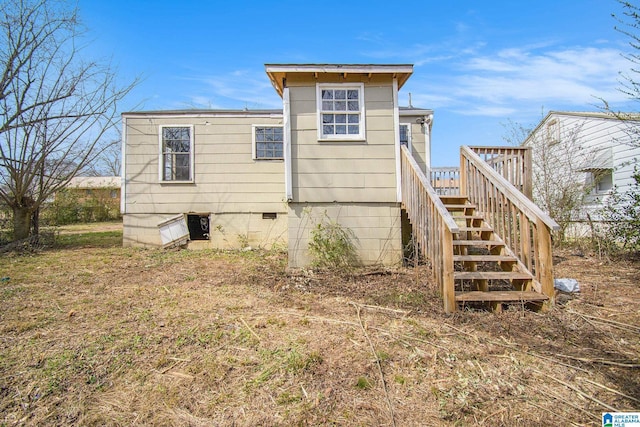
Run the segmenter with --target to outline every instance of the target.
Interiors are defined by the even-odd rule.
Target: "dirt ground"
[[[498,314],[468,309],[446,317],[426,267],[360,271],[348,277],[310,271],[287,275],[285,253],[260,251],[234,252],[122,249],[115,238],[113,244],[69,246],[32,255],[6,255],[0,258],[0,425],[53,425],[288,426],[295,425],[406,426],[475,425],[497,426],[600,425],[602,411],[640,411],[640,262],[627,260],[607,261],[570,251],[556,251],[555,277],[577,278],[583,291],[575,297],[562,296],[551,312],[534,313],[517,306]]]

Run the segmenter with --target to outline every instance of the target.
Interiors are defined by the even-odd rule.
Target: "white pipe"
[[[283,90],[283,138],[284,152],[283,150],[285,169],[285,193],[286,201],[289,202],[293,201],[292,182],[291,146],[291,133],[290,110],[290,99],[289,88],[285,86]]]
[[[120,200],[120,210],[121,214],[126,214],[126,202],[125,204],[126,196],[126,133],[127,131],[126,118],[122,116],[122,125],[121,148],[121,177]]]
[[[401,155],[400,146],[399,123],[398,87],[398,83],[397,78],[393,77],[393,86],[392,90],[393,94],[393,109],[394,131],[394,144],[396,164],[396,197],[398,203],[402,202],[401,175]]]

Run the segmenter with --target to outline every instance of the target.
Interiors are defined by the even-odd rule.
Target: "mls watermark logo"
[[[640,412],[614,412],[612,413],[602,413],[602,427],[640,427]]]
[[[604,413],[602,416],[602,426],[605,427],[613,427],[613,416],[609,413]]]

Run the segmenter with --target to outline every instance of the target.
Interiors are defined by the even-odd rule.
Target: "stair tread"
[[[513,262],[517,261],[517,258],[507,255],[488,255],[482,254],[480,255],[454,255],[454,261],[465,262],[463,261],[481,262],[485,261],[486,262],[494,261],[495,262]]]
[[[508,272],[500,271],[495,272],[491,271],[461,271],[459,272],[454,272],[454,279],[473,280],[484,279],[486,280],[493,279],[510,280],[508,279],[521,280],[527,280],[533,278],[531,274],[525,272],[515,271]]]
[[[460,226],[462,227],[458,227],[461,232],[464,231],[493,231],[493,229],[494,228],[485,226],[483,227],[472,227]]]
[[[453,245],[456,246],[504,246],[504,242],[497,240],[453,240]]]
[[[490,291],[486,292],[480,291],[470,291],[468,292],[456,292],[455,300],[459,302],[479,302],[483,301],[506,302],[529,301],[545,301],[549,299],[546,295],[531,291]]]
[[[448,194],[446,195],[440,195],[440,198],[467,198],[469,197],[465,195],[455,194]]]
[[[473,204],[468,204],[464,203],[466,204],[444,204],[445,208],[449,208],[453,209],[462,208],[468,209],[469,208],[477,208],[477,205]]]

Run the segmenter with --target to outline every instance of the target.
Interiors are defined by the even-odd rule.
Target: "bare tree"
[[[640,102],[640,82],[637,77],[640,72],[640,36],[638,32],[640,29],[640,8],[629,1],[617,0],[622,6],[622,16],[613,14],[614,19],[619,23],[614,26],[615,30],[629,38],[628,44],[631,49],[629,53],[623,55],[631,64],[629,72],[620,72],[621,77],[619,90],[634,101]]]
[[[92,176],[119,176],[121,172],[121,148],[120,139],[117,139],[108,144],[96,159],[91,164],[87,173]]]
[[[559,128],[557,132],[553,132],[543,129],[534,132],[535,126],[526,126],[510,120],[504,126],[506,133],[502,138],[511,145],[524,145],[532,148],[533,201],[557,221],[561,228],[559,235],[560,241],[564,240],[567,229],[571,223],[581,218],[586,201],[586,197],[593,188],[594,183],[588,182],[584,168],[585,160],[594,154],[592,150],[584,147],[580,138],[581,124]]]
[[[565,129],[560,138],[556,138],[545,132],[538,133],[537,137],[531,138],[526,143],[532,147],[533,197],[535,202],[554,219],[560,226],[559,240],[564,241],[566,231],[570,224],[580,218],[585,204],[585,196],[592,190],[592,184],[587,182],[584,169],[585,161],[591,150],[584,148],[582,142],[579,137],[582,126],[576,124],[573,128]]]
[[[82,58],[83,49],[78,46],[80,26],[76,8],[63,1],[39,0],[0,0],[0,199],[13,211],[14,239],[29,237],[34,213],[36,224],[39,207],[57,191],[65,186],[71,178],[88,166],[105,148],[105,138],[117,122],[116,103],[128,93],[136,82],[120,87],[116,81],[116,75],[111,66]]]
[[[622,55],[630,64],[629,70],[619,72],[620,77],[618,90],[636,105],[640,102],[640,81],[639,77],[640,71],[640,8],[629,1],[621,0],[617,2],[622,6],[622,10],[621,14],[611,14],[617,23],[614,27],[615,30],[628,37],[628,45],[629,51]],[[627,133],[630,138],[626,138],[621,142],[632,147],[640,147],[640,122],[638,119],[637,107],[632,111],[622,112],[613,110],[606,99],[601,99],[603,105],[602,109],[606,112],[616,117],[627,124]]]

